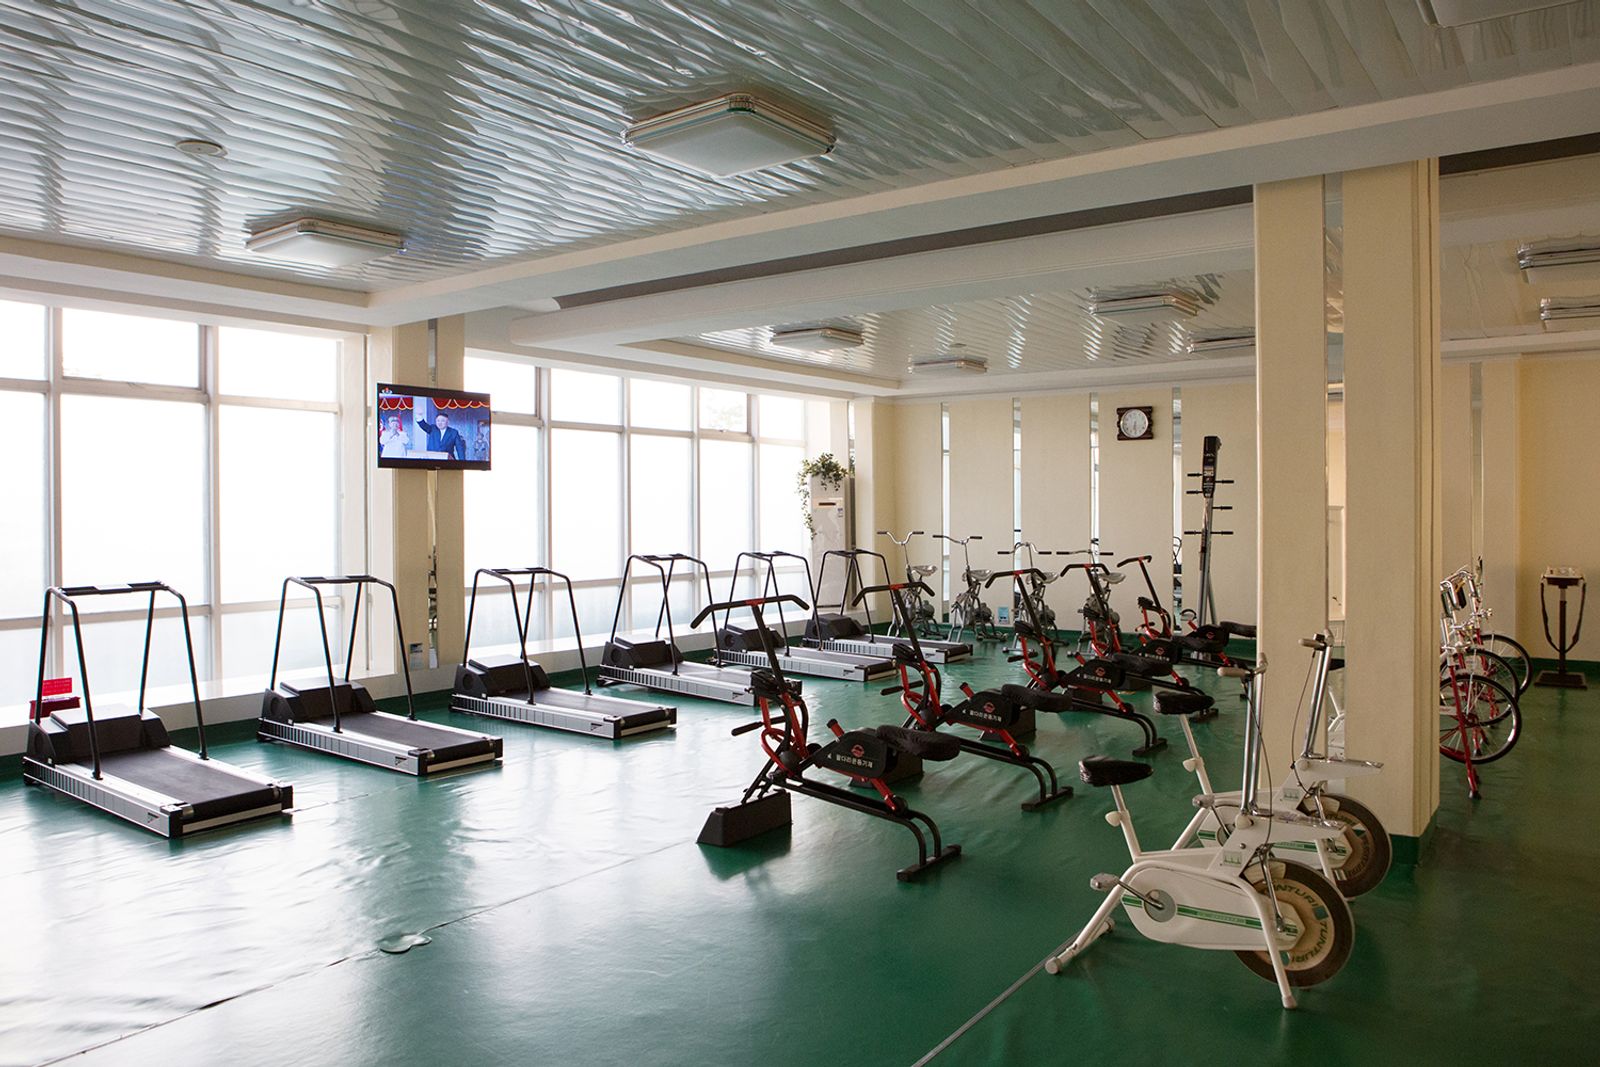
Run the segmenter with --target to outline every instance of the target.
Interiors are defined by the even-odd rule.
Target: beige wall
[[[1595,406],[1600,397],[1600,355],[1527,360],[1520,365],[1517,386],[1519,392],[1518,463],[1521,496],[1519,512],[1520,561],[1517,566],[1518,636],[1534,655],[1554,656],[1544,639],[1540,619],[1540,575],[1548,565],[1581,567],[1593,583],[1600,584],[1600,455],[1588,441],[1595,422]],[[1573,657],[1600,661],[1600,624],[1591,617]],[[1504,586],[1489,585],[1490,603],[1504,603]],[[1488,485],[1485,499],[1494,507],[1496,487]],[[1556,597],[1553,590],[1549,598],[1554,629]]]
[[[943,543],[932,538],[931,534],[943,532],[942,448],[939,403],[896,405],[893,444],[895,534],[902,537],[909,530],[923,530],[930,536],[915,538],[909,547],[912,563],[938,565],[942,558]],[[902,573],[899,550],[890,544],[886,549],[897,581]],[[937,574],[926,583],[934,590],[933,600],[942,612],[942,580]]]
[[[1447,571],[1470,564],[1473,556],[1473,449],[1471,395],[1471,365],[1464,363],[1453,363],[1442,368],[1440,401],[1438,411],[1440,439],[1440,462],[1442,497],[1442,562]]]
[[[1232,506],[1233,510],[1215,512],[1214,529],[1234,531],[1232,536],[1214,538],[1211,565],[1212,596],[1220,619],[1252,623],[1256,617],[1255,404],[1254,383],[1243,382],[1209,386],[1184,386],[1182,390],[1183,471],[1186,475],[1200,471],[1204,436],[1214,434],[1222,440],[1217,473],[1220,479],[1232,479],[1235,484],[1218,486],[1215,504]],[[1195,607],[1198,595],[1199,537],[1184,537],[1184,564],[1188,575],[1185,585],[1185,607]],[[1199,479],[1184,477],[1182,504],[1184,530],[1199,530],[1202,520],[1204,498],[1187,492],[1199,487]]]
[[[951,453],[950,482],[952,532],[962,535],[980,534],[988,545],[1007,548],[1013,543],[1013,401],[1008,397],[949,402]],[[995,608],[1006,607],[1009,613],[1010,589],[1001,581],[988,589],[985,599]]]
[[[1172,593],[1173,479],[1172,427],[1172,397],[1170,387],[1146,387],[1141,389],[1099,393],[1100,459],[1100,538],[1109,549],[1107,565],[1134,555],[1151,555],[1150,576],[1163,602],[1170,605]],[[1138,441],[1117,440],[1117,408],[1148,406],[1152,408],[1153,439]],[[1113,588],[1112,603],[1123,619],[1124,628],[1131,628],[1140,617],[1135,598],[1145,593],[1142,581],[1132,576]],[[1076,598],[1088,591],[1080,574],[1073,574],[1064,602],[1082,603]],[[1061,619],[1062,626],[1072,625],[1067,618]]]
[[[1482,434],[1483,438],[1483,531],[1484,587],[1486,601],[1495,613],[1492,623],[1497,631],[1531,639],[1539,627],[1537,619],[1521,615],[1519,590],[1521,505],[1519,449],[1519,396],[1520,366],[1511,360],[1483,364]]]
[[[1022,431],[1022,536],[1045,550],[1058,551],[1086,547],[1090,535],[1091,503],[1089,404],[1088,394],[1030,396],[1022,399],[1021,419]],[[975,553],[974,565],[992,569],[999,560],[995,551],[1005,545],[993,545],[983,551],[983,563]]]

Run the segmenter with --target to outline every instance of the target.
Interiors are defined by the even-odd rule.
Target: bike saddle
[[[993,572],[987,569],[975,569],[968,572],[972,581],[981,582],[985,581],[991,576]]]
[[[1149,777],[1154,769],[1151,764],[1124,760],[1102,755],[1095,755],[1081,760],[1079,766],[1081,780],[1091,786],[1099,787],[1124,785]]]
[[[1111,571],[1113,572],[1104,573],[1101,577],[1104,582],[1109,585],[1113,585],[1118,584],[1125,580],[1126,575],[1120,572]]]
[[[933,575],[938,569],[937,565],[918,564],[920,565],[912,565],[910,569],[916,574],[921,577],[925,577]]]
[[[890,725],[882,725],[871,730],[877,737],[891,747],[926,760],[939,762],[952,760],[962,752],[958,738],[929,731],[912,729]]]
[[[1199,713],[1211,709],[1216,701],[1209,694],[1199,692],[1161,691],[1154,695],[1154,708],[1159,715],[1186,715]]]

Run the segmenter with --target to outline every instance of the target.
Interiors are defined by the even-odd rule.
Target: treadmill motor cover
[[[89,762],[92,757],[86,711],[81,706],[56,712],[42,721],[30,725],[27,755],[46,763]],[[167,747],[170,743],[165,726],[159,718],[148,712],[143,713],[124,707],[109,707],[95,714],[96,737],[102,757],[119,752],[141,749]]]
[[[262,717],[274,721],[290,723],[333,718],[333,707],[327,686],[307,687],[303,692],[280,682],[282,692],[270,690],[264,694]],[[334,688],[348,694],[341,697],[340,714],[353,714],[376,711],[376,705],[368,690],[358,683],[340,682]]]
[[[676,663],[683,663],[683,657],[676,647],[669,642],[657,640],[634,642],[619,638],[605,645],[602,655],[602,665],[629,669],[670,668]]]
[[[816,620],[808,621],[806,629],[806,638],[812,640],[829,640],[866,638],[866,632],[856,620],[846,615],[823,613]]]
[[[758,627],[752,626],[727,625],[720,632],[721,644],[728,649],[760,653],[766,650],[762,632]],[[781,653],[785,651],[786,647],[775,634],[770,638],[774,651]]]
[[[551,684],[546,672],[539,664],[530,661],[525,664],[516,656],[468,660],[466,665],[457,667],[455,678],[455,691],[466,695],[483,698],[513,694],[527,695],[530,673],[534,692],[549,689]]]

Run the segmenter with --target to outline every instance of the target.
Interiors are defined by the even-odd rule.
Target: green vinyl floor
[[[1274,990],[1231,956],[1148,943],[1123,924],[1057,977],[1035,971],[1041,959],[1074,934],[1100,900],[1088,877],[1126,866],[1122,836],[1102,821],[1110,797],[1080,784],[1076,797],[1032,814],[1018,810],[1030,780],[1011,767],[968,758],[937,766],[903,790],[965,853],[918,884],[898,884],[893,871],[915,857],[911,836],[897,826],[796,796],[793,828],[735,850],[702,849],[694,840],[710,807],[735,800],[761,760],[753,735],[729,736],[750,710],[681,698],[677,732],[614,744],[504,723],[505,765],[427,782],[255,740],[247,728],[219,729],[214,755],[295,784],[294,816],[171,843],[22,782],[10,766],[0,780],[0,882],[7,920],[0,960],[0,1064],[162,1065],[463,1064],[907,1065],[940,1048],[934,1064],[1213,1063],[1225,1057],[1261,1063],[1595,1062],[1600,1003],[1586,977],[1600,938],[1600,692],[1532,691],[1525,699],[1524,737],[1512,755],[1484,770],[1484,799],[1468,801],[1457,765],[1445,764],[1438,824],[1419,867],[1397,867],[1383,886],[1355,903],[1358,937],[1348,968],[1285,1013]],[[1175,747],[1152,756],[1157,773],[1127,790],[1145,842],[1171,839],[1192,813],[1193,778],[1181,769],[1182,735],[1160,722]],[[1097,751],[1126,756],[1137,734],[1125,723],[1079,715],[1041,717],[1034,749],[1076,783],[1076,760]],[[872,724],[892,719],[893,701],[873,686],[806,680],[814,723]],[[1236,786],[1243,709],[1229,688],[1219,720],[1196,727],[1219,788]],[[978,684],[1011,679],[1014,669],[994,652],[946,673]],[[1274,672],[1267,699],[1293,699],[1301,684],[1300,668]],[[380,950],[413,933],[431,940],[400,955]],[[1011,994],[945,1044],[1008,989]],[[436,698],[427,717],[450,720]]]

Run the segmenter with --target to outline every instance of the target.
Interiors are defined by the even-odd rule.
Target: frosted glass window
[[[504,654],[515,655],[517,650],[516,620],[510,595],[504,583],[498,580],[485,578],[479,585],[476,608],[473,613],[470,651],[473,656]],[[532,598],[532,620],[528,627],[527,635],[530,649],[545,638],[546,627],[544,608],[544,582],[542,578]],[[566,599],[565,586],[558,582],[554,585],[555,593],[555,610],[561,615],[570,619],[570,609]],[[527,616],[529,604],[525,579],[519,579],[517,595],[518,608]],[[469,569],[468,575],[469,605],[472,573]]]
[[[619,425],[621,421],[621,379],[614,376],[575,371],[557,368],[551,371],[551,419],[555,421]]]
[[[550,566],[576,580],[617,577],[621,572],[622,530],[620,467],[621,434],[586,430],[556,429],[551,432],[551,475],[550,514],[553,558]]]
[[[748,432],[748,393],[702,387],[699,392],[699,405],[700,425],[702,429],[738,432]]]
[[[630,425],[637,428],[677,430],[687,431],[692,429],[691,388],[686,385],[637,378],[630,383]]]
[[[62,566],[66,584],[114,584],[142,580],[167,581],[195,603],[205,601],[209,514],[206,504],[206,408],[198,403],[66,394],[61,400]],[[283,525],[264,512],[256,517],[274,537]]]
[[[275,606],[272,610],[222,614],[222,676],[231,679],[259,679],[263,686],[270,673],[278,616]],[[311,677],[320,674],[325,685],[326,667],[314,603],[296,607],[293,596],[305,591],[291,587],[291,606],[285,614],[279,676]],[[341,598],[324,589],[329,648],[338,678],[341,674],[347,636],[342,628],[344,618]],[[386,594],[363,606],[364,618],[369,607],[374,608],[373,640],[383,642],[382,653],[392,656],[394,647],[392,620]]]
[[[501,422],[495,426],[494,460],[491,470],[464,473],[466,581],[470,587],[473,573],[480,567],[523,567],[539,565],[542,556],[540,526],[540,472],[539,429]]]
[[[47,365],[46,332],[47,309],[42,305],[5,301],[0,301],[0,377],[39,379],[45,377]]]
[[[0,551],[0,617],[32,616],[39,611],[46,579],[47,489],[45,418],[46,398],[41,394],[0,392],[0,418],[4,421],[8,458],[0,468],[0,499],[6,501],[8,514],[3,537],[4,551]]]
[[[805,435],[805,402],[796,398],[761,395],[758,399],[759,432],[762,437],[792,440],[802,440]]]
[[[464,360],[464,386],[468,391],[490,393],[492,409],[496,412],[530,414],[537,414],[537,397],[538,367],[532,363],[467,356]],[[497,452],[493,461],[498,465],[501,457]]]
[[[609,635],[617,602],[617,590],[611,586],[594,586],[585,588],[578,588],[574,590],[583,636],[598,640]],[[570,610],[564,599],[557,602],[552,617],[555,638],[569,638],[573,636]],[[592,658],[588,661],[592,670],[596,664],[596,660]],[[623,629],[628,627],[624,618]]]
[[[744,441],[705,440],[700,442],[700,540],[702,557],[713,570],[731,569],[738,553],[752,548],[752,501],[751,496],[752,446]]]
[[[808,556],[810,538],[805,526],[796,480],[798,471],[804,457],[804,450],[800,446],[763,443],[759,446],[759,546],[766,551],[782,550]]]
[[[631,470],[630,485],[631,523],[633,552],[665,555],[675,552],[693,554],[691,521],[692,494],[691,487],[692,443],[690,439],[641,434],[633,434],[630,439]]]
[[[219,453],[221,590],[225,603],[277,599],[285,576],[330,574],[338,572],[338,482],[337,425],[334,413],[225,405],[221,408]]]
[[[40,642],[40,634],[36,628],[16,630],[0,630],[0,706],[23,705],[35,698]]]
[[[218,391],[225,395],[290,399],[317,402],[332,402],[337,398],[340,343],[335,339],[280,332],[228,327],[218,330]]]
[[[62,313],[63,370],[67,376],[192,387],[199,384],[199,327],[195,323],[66,308]]]
[[[651,568],[636,567],[637,578],[630,583],[631,630],[640,633],[654,633],[659,619],[661,637],[665,639],[668,633],[667,621],[660,615],[662,603],[660,576]],[[670,604],[673,636],[681,642],[685,635],[696,631],[689,625],[705,597],[704,578],[698,570],[680,565],[675,571],[671,585]],[[709,619],[701,626],[701,632],[710,633],[711,623]],[[726,584],[719,584],[716,589],[719,599],[726,590]],[[630,625],[625,618],[624,625]]]

